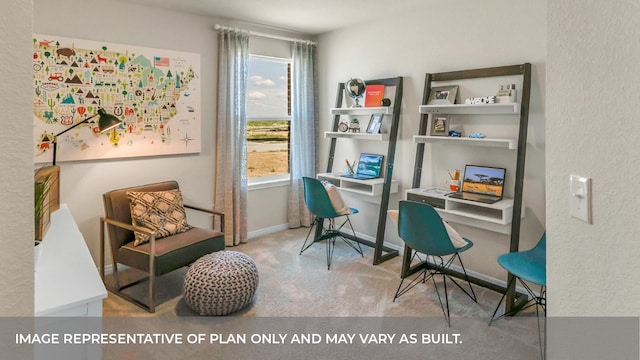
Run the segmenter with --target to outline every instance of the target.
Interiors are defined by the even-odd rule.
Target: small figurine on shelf
[[[516,85],[514,84],[501,84],[496,95],[496,103],[515,103],[517,94]]]
[[[351,120],[349,127],[349,131],[353,133],[359,133],[360,131],[360,127],[359,120],[356,118],[355,118]]]

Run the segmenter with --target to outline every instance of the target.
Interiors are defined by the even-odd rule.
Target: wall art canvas
[[[33,65],[34,157],[35,163],[52,162],[52,142],[55,135],[93,115],[101,108],[123,121],[116,129],[101,134],[98,130],[96,117],[57,138],[57,161],[66,161],[195,153],[201,151],[201,105],[200,54],[79,39],[66,38],[53,35],[33,34]]]

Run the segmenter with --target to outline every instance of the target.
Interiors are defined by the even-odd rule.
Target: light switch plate
[[[570,212],[571,216],[590,224],[592,223],[591,213],[591,178],[574,175],[570,175]]]

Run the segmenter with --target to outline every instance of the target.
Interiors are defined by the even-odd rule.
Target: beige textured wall
[[[200,154],[91,161],[63,162],[59,164],[61,168],[61,202],[67,203],[96,263],[99,255],[99,217],[103,215],[101,194],[111,189],[172,179],[179,181],[186,202],[203,207],[213,207],[217,71],[217,35],[213,26],[218,23],[233,26],[245,26],[221,19],[194,15],[127,3],[92,0],[79,1],[75,0],[34,0],[34,32],[149,47],[199,53],[201,57],[202,108],[202,150]],[[269,209],[269,217],[260,216],[260,226],[271,227],[286,223],[286,196],[276,204],[281,205],[274,210],[274,201],[265,203],[252,194],[249,214],[259,214]],[[60,22],[59,18],[65,18],[74,13],[74,22]],[[271,41],[267,46],[273,51],[281,49],[281,44],[274,45]],[[202,223],[193,222],[205,226],[209,222],[205,219]],[[257,190],[256,195],[270,190]],[[260,230],[250,225],[249,231]],[[276,189],[277,193],[287,194],[280,189]],[[255,27],[251,30],[265,31]],[[299,36],[284,33],[280,35]]]
[[[549,315],[577,316],[594,315],[638,316],[640,312],[640,286],[636,276],[640,269],[638,244],[640,203],[636,191],[640,174],[640,153],[638,146],[640,131],[638,108],[640,76],[637,63],[640,58],[640,2],[633,0],[609,2],[570,0],[549,0],[548,12],[547,153],[548,301]],[[593,213],[593,225],[569,217],[569,174],[592,177]]]
[[[25,316],[33,314],[33,284],[34,280],[33,253],[33,183],[31,113],[31,67],[28,61],[31,53],[32,23],[32,0],[17,0],[3,3],[0,7],[0,13],[4,14],[0,23],[0,64],[2,64],[3,84],[0,88],[0,102],[2,130],[0,134],[0,173],[2,215],[0,217],[0,243],[2,247],[0,254],[0,288],[2,292],[0,299],[0,316]]]
[[[544,228],[545,218],[544,165],[546,33],[546,7],[544,2],[494,0],[478,2],[430,2],[428,11],[416,11],[362,24],[322,35],[319,39],[320,87],[320,121],[323,131],[329,130],[333,119],[328,111],[334,104],[337,83],[356,76],[365,79],[404,76],[403,101],[395,162],[394,177],[399,181],[401,192],[391,197],[389,208],[396,209],[405,189],[411,188],[415,162],[416,145],[411,138],[420,128],[418,107],[421,103],[425,73],[517,64],[527,62],[532,63],[531,105],[525,174],[524,201],[526,208],[521,231],[521,247],[525,249],[534,245]],[[507,178],[515,172],[515,153],[469,147],[458,147],[454,150],[442,149],[446,146],[427,146],[424,165],[427,169],[432,162],[447,162],[440,168],[441,174],[430,178],[430,170],[423,172],[422,186],[444,186],[442,179],[447,179],[446,166],[462,168],[467,164],[505,165],[509,168]],[[506,279],[506,273],[496,264],[497,255],[508,251],[509,236],[469,227],[455,225],[460,232],[474,241],[474,246],[465,256],[465,267],[501,280]],[[358,230],[375,237],[379,207],[356,196],[348,196],[347,201],[361,211],[352,220]],[[377,144],[372,141],[357,141],[339,140],[336,150],[336,162],[343,161],[345,156],[355,157],[360,151],[386,153],[386,144]],[[393,223],[387,219],[386,243],[402,247]],[[321,170],[324,171],[327,163],[329,139],[321,139]],[[489,94],[496,92],[499,79],[482,82]],[[516,117],[513,121],[503,120],[495,122],[508,126],[517,122]],[[441,161],[443,154],[449,158]]]

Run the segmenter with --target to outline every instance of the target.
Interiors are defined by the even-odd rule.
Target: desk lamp
[[[99,108],[97,113],[68,128],[57,134],[53,138],[53,165],[56,165],[57,143],[57,138],[61,135],[84,123],[88,122],[91,119],[99,115],[98,124],[100,134],[108,131],[120,125],[122,121],[115,116],[107,113],[103,108]]]

